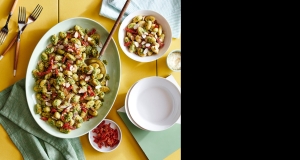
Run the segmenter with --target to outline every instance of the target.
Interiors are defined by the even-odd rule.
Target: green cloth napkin
[[[0,92],[0,123],[3,127],[23,156],[24,160],[85,160],[85,158],[79,138],[64,139],[52,136],[43,130],[35,121],[30,113],[26,99],[25,88],[25,79],[22,79],[13,85],[7,88]]]
[[[170,155],[177,150],[181,148],[181,124],[175,124],[170,128],[166,130],[162,131],[148,131],[140,129],[137,127],[132,123],[131,122],[127,116],[127,114],[119,109],[117,112],[130,131],[148,158],[148,159],[153,160],[160,160],[164,159]],[[123,108],[125,107],[121,107],[121,109]]]
[[[134,11],[146,9],[147,10],[152,10],[157,12],[164,16],[169,23],[172,31],[172,37],[175,38],[179,38],[181,33],[181,0],[131,0],[121,20],[121,22],[122,22],[124,18]],[[102,3],[100,8],[99,15],[103,16],[110,19],[116,20],[118,17],[123,7],[126,2],[126,0],[102,0]]]

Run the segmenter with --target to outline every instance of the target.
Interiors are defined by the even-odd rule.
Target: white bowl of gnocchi
[[[118,38],[120,46],[123,52],[130,58],[136,61],[141,62],[150,62],[158,59],[166,53],[170,46],[172,39],[172,32],[170,26],[168,22],[162,15],[157,12],[150,10],[138,10],[131,13],[126,17],[125,17],[120,26],[118,34]]]

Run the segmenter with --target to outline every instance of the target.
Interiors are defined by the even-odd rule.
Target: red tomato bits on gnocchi
[[[124,44],[128,49],[129,52],[136,54],[142,57],[146,56],[150,56],[154,54],[158,54],[160,48],[164,47],[164,42],[165,34],[163,33],[163,29],[161,25],[159,24],[154,16],[149,15],[145,16],[139,15],[133,18],[130,24],[129,23],[125,29],[126,33],[126,35],[124,39]]]
[[[98,109],[103,105],[105,94],[111,90],[107,85],[107,81],[109,80],[109,76],[104,74],[104,70],[96,63],[86,64],[84,60],[89,57],[99,57],[97,48],[100,43],[100,35],[96,33],[96,29],[87,30],[78,25],[76,25],[67,31],[62,31],[57,34],[52,35],[50,38],[51,43],[47,47],[41,54],[36,68],[32,72],[35,79],[35,84],[33,88],[36,98],[35,112],[40,115],[42,120],[55,127],[62,133],[67,133],[80,127],[86,121],[98,115]]]

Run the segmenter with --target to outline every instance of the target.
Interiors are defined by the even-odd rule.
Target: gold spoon
[[[105,78],[106,74],[106,69],[105,65],[100,59],[107,47],[117,27],[120,22],[121,19],[125,12],[125,11],[127,8],[129,4],[130,0],[127,0],[120,13],[111,31],[108,36],[108,37],[105,42],[101,50],[98,58],[89,58],[85,59],[85,63],[88,65],[95,63],[97,63],[99,65],[101,72],[104,76]],[[103,79],[105,79],[104,77]]]

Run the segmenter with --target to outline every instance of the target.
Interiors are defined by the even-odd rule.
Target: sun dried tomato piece
[[[51,72],[53,66],[54,56],[53,56],[49,58],[49,61],[50,65],[47,69],[46,71],[42,72],[38,72],[37,75],[39,76],[43,76]]]
[[[86,34],[89,36],[93,35],[96,31],[96,29],[94,28],[89,32]]]
[[[123,45],[127,47],[131,45],[131,42],[127,42]]]
[[[65,124],[61,127],[64,129],[69,129],[73,130],[76,129],[73,125],[72,127],[68,121],[67,123],[63,123]]]
[[[136,30],[132,29],[126,27],[125,30],[126,31],[134,34],[138,34]]]
[[[80,97],[80,101],[84,100],[87,96],[87,92],[86,92]]]
[[[51,108],[51,113],[55,114],[53,113],[57,112],[57,109],[53,108]]]
[[[53,99],[57,96],[57,92],[53,91],[51,95],[52,99]]]
[[[118,132],[117,129],[114,129],[110,127],[110,122],[109,124],[105,124],[105,121],[102,121],[97,127],[92,130],[92,132],[96,133],[96,136],[93,136],[95,144],[96,142],[99,148],[101,148],[103,146],[107,147],[108,146],[112,147],[118,144],[119,142],[118,136]]]
[[[66,61],[67,57],[66,55],[65,55],[62,60],[62,64],[63,63]]]
[[[85,107],[81,107],[81,110],[86,113],[87,112],[87,108]]]
[[[95,96],[95,94],[91,86],[87,86],[88,92],[90,97],[91,96]]]
[[[40,119],[44,120],[42,121],[47,121],[49,119],[46,117],[41,117]]]
[[[83,40],[81,40],[81,44],[84,46],[88,46],[89,44],[89,43]]]

